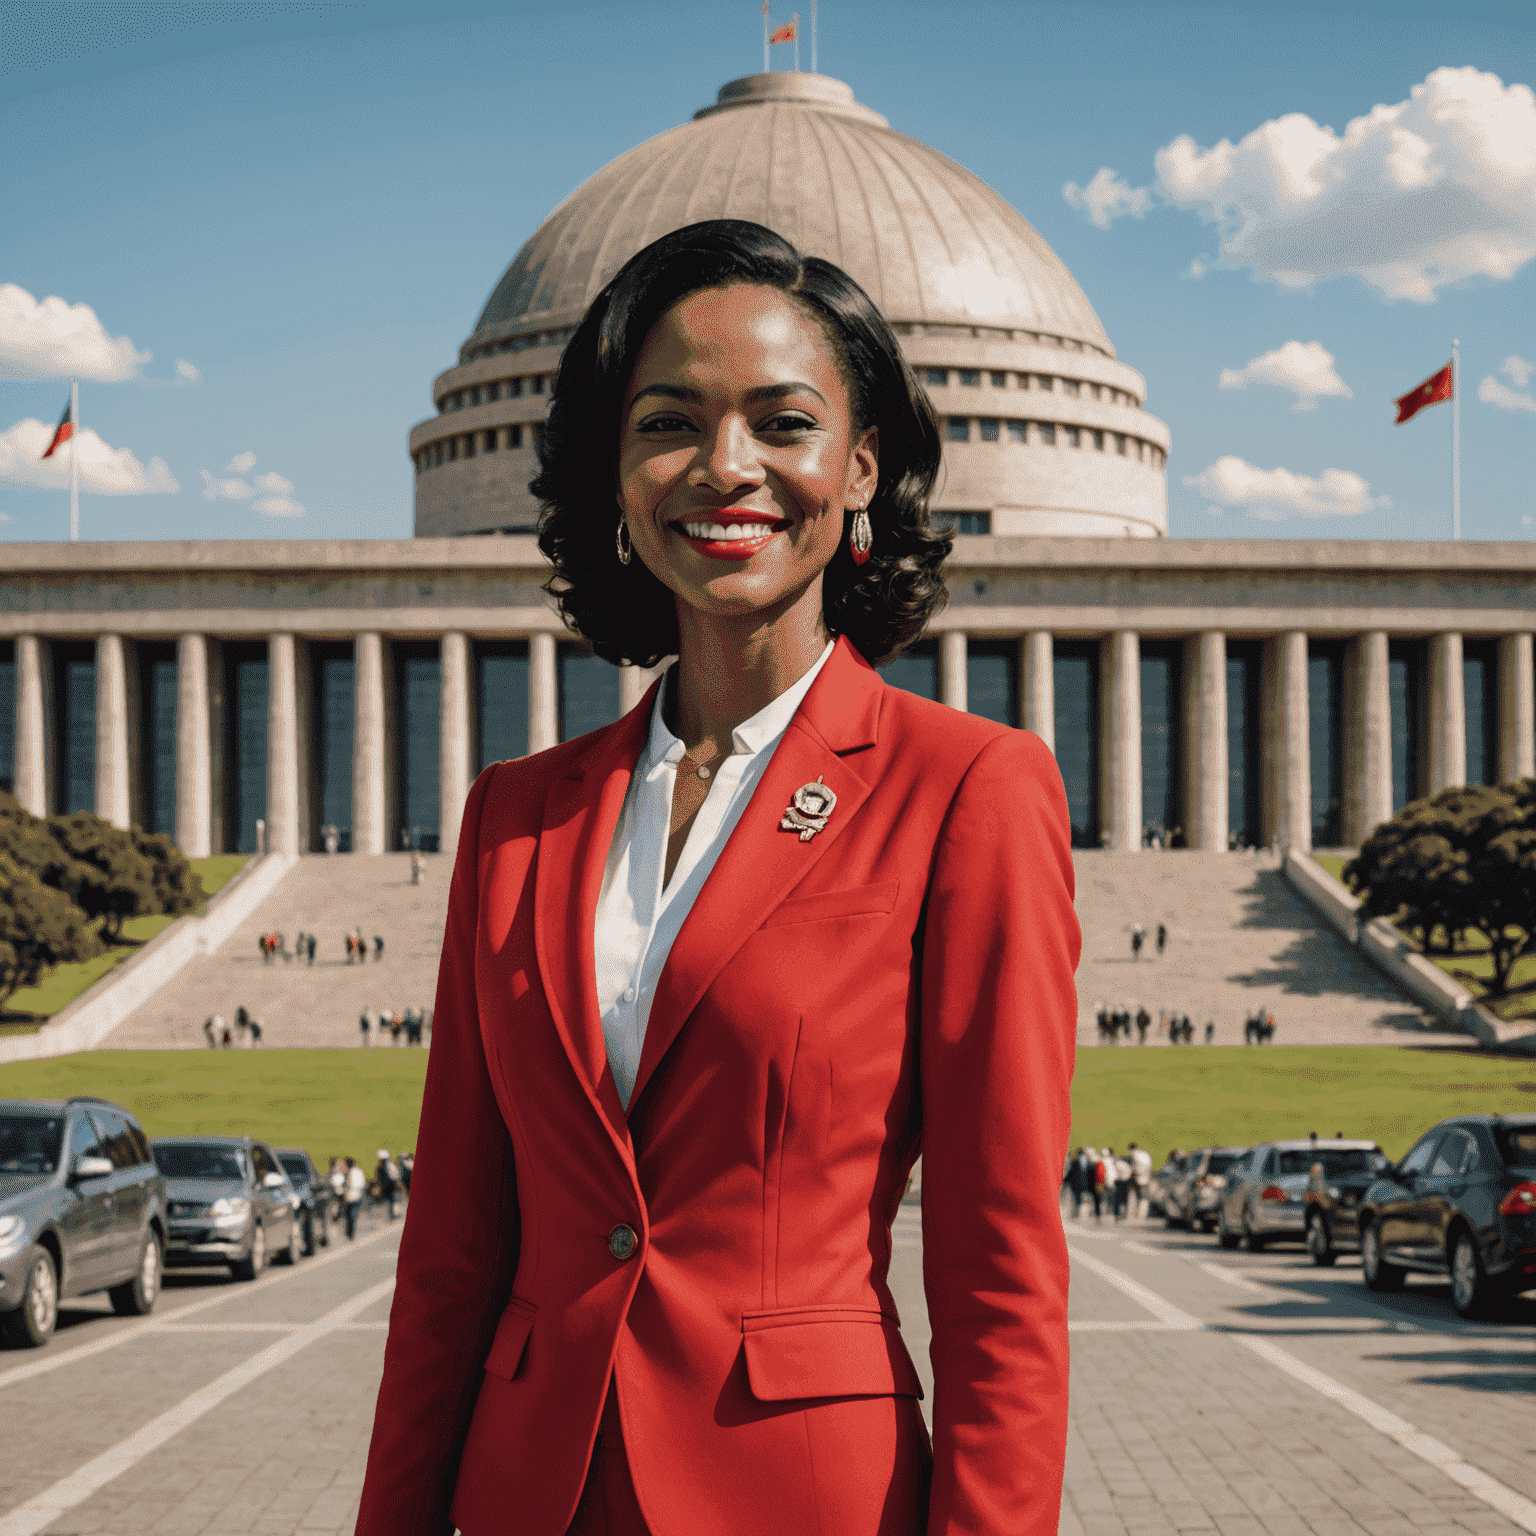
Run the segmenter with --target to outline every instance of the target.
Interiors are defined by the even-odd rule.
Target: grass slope
[[[293,1050],[102,1051],[0,1066],[0,1098],[56,1098],[79,1094],[96,1094],[131,1109],[151,1137],[195,1134],[253,1135],[276,1145],[303,1145],[323,1170],[331,1155],[351,1155],[371,1167],[376,1148],[387,1147],[394,1153],[414,1148],[428,1053],[422,1049]]]

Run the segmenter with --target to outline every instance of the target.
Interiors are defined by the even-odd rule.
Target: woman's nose
[[[689,476],[691,483],[723,493],[763,482],[764,472],[758,460],[751,434],[744,419],[731,413],[722,418],[701,444],[698,459]]]

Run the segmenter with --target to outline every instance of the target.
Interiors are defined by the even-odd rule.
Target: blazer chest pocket
[[[923,1391],[895,1320],[875,1310],[830,1307],[748,1314],[743,1317],[744,1348],[751,1391],[759,1401],[782,1401],[803,1398],[857,1396],[898,1396],[922,1398]]]
[[[510,1300],[499,1322],[490,1350],[484,1363],[484,1371],[510,1381],[521,1375],[524,1366],[527,1346],[537,1309],[535,1305],[514,1295]]]
[[[835,918],[866,915],[888,915],[893,911],[900,888],[899,880],[891,880],[785,900],[767,917],[762,926],[768,928],[803,922],[823,921]]]

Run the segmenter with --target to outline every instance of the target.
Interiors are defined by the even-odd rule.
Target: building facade
[[[452,848],[469,783],[484,764],[540,750],[610,722],[640,699],[651,676],[602,663],[564,632],[542,589],[546,569],[531,539],[420,539],[408,541],[12,545],[0,583],[0,778],[33,813],[92,810],[115,823],[168,832],[190,856],[257,849],[296,852],[323,849],[330,828],[339,851]],[[1354,845],[1405,801],[1456,783],[1501,782],[1536,772],[1536,545],[1011,538],[959,535],[949,573],[950,602],[931,636],[885,670],[891,684],[1041,735],[1057,753],[1078,845],[1138,849],[1151,839],[1213,850],[1249,845]]]

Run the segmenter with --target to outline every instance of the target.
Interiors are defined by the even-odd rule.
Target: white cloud
[[[14,283],[0,284],[0,376],[28,378],[75,377],[104,382],[117,382],[133,378],[151,358],[150,352],[138,353],[129,337],[110,337],[92,309],[83,302],[72,306],[57,296],[38,301]]]
[[[281,495],[285,495],[295,489],[294,484],[283,476],[274,472],[269,472],[255,477],[255,486],[263,492]]]
[[[246,451],[235,456],[226,467],[224,473],[228,478],[217,477],[205,469],[201,472],[204,482],[204,497],[211,500],[224,499],[241,502],[250,501],[254,511],[270,517],[295,517],[305,515],[307,509],[290,496],[295,484],[279,473],[271,471],[253,477],[253,481],[245,479],[258,461],[254,452]]]
[[[1481,401],[1509,411],[1536,413],[1536,395],[1509,388],[1490,374],[1482,380],[1476,393]]]
[[[1536,91],[1470,67],[1437,69],[1397,104],[1380,104],[1348,123],[1342,135],[1298,112],[1265,122],[1241,139],[1202,148],[1186,134],[1157,150],[1155,191],[1170,204],[1196,212],[1218,229],[1219,257],[1196,260],[1190,273],[1197,277],[1214,266],[1251,269],[1284,288],[1301,289],[1331,277],[1352,273],[1390,299],[1433,302],[1439,288],[1475,277],[1507,280],[1536,253]],[[1112,175],[1103,181],[1105,199],[1095,206],[1084,191],[1079,204],[1104,224],[1150,191],[1118,185]]]
[[[175,362],[175,369],[179,382],[187,384],[197,384],[201,382],[202,377],[199,369],[187,359],[177,358]]]
[[[1354,516],[1391,503],[1388,497],[1372,497],[1368,482],[1353,472],[1330,468],[1316,478],[1281,468],[1263,470],[1234,455],[1223,456],[1197,476],[1186,476],[1184,481],[1224,507],[1242,507],[1254,518],[1279,522],[1294,513],[1306,517]]]
[[[1334,356],[1317,341],[1305,343],[1292,339],[1279,348],[1254,359],[1240,369],[1222,369],[1218,386],[1224,390],[1245,388],[1249,383],[1271,385],[1290,390],[1298,397],[1294,409],[1300,411],[1315,409],[1317,398],[1324,396],[1352,397],[1352,392],[1336,373]]]
[[[286,496],[262,498],[253,503],[255,510],[268,516],[279,517],[291,517],[305,515],[306,507]]]
[[[72,439],[79,452],[81,490],[100,495],[129,495],[178,492],[180,488],[162,459],[154,456],[145,467],[128,448],[112,449],[89,427]],[[0,482],[44,489],[67,489],[71,481],[70,444],[47,459],[42,459],[56,428],[29,417],[0,435]]]
[[[258,460],[254,452],[246,451],[235,456],[225,468],[224,474],[248,474]]]
[[[206,469],[201,471],[205,487],[203,497],[210,500],[225,499],[239,501],[250,500],[256,493],[254,487],[247,482],[237,478],[220,479],[215,477]]]
[[[1115,218],[1126,215],[1142,217],[1152,208],[1152,197],[1148,188],[1133,188],[1109,167],[1101,167],[1085,189],[1072,182],[1066,183],[1062,190],[1064,199],[1075,209],[1087,211],[1092,222],[1101,229],[1107,229]]]

